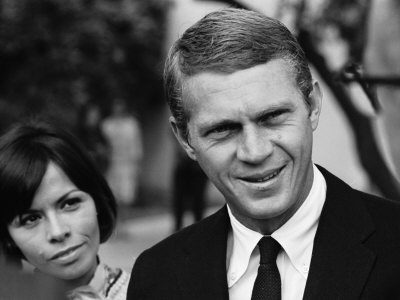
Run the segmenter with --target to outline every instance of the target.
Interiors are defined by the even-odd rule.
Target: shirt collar
[[[235,280],[231,281],[228,281],[228,286],[231,287],[245,272],[248,266],[251,254],[261,238],[263,237],[263,235],[246,227],[235,218],[232,213],[229,206],[227,204],[228,212],[232,228],[233,236],[231,240],[232,245],[232,249],[230,259],[228,259],[228,274],[236,274]]]
[[[311,258],[313,242],[315,235],[319,219],[326,196],[326,183],[324,177],[315,165],[313,165],[314,176],[312,186],[308,196],[300,207],[296,212],[284,225],[274,232],[271,236],[277,240],[287,254],[291,262],[298,271],[303,274],[304,267],[309,267]],[[232,238],[232,249],[230,259],[228,259],[228,274],[235,272],[238,280],[245,272],[249,263],[250,257],[257,244],[263,235],[246,227],[235,218],[228,205],[228,212],[232,228],[233,237]],[[233,285],[236,282],[230,282],[229,287]]]
[[[310,265],[314,239],[316,232],[320,215],[326,198],[326,183],[323,176],[316,166],[313,166],[314,170],[314,178],[312,187],[305,201],[292,217],[281,227],[272,234],[272,237],[278,241],[287,254],[291,262],[298,271],[303,274],[303,268],[309,268]]]

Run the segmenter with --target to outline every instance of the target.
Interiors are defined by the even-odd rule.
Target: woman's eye
[[[65,200],[62,204],[61,208],[63,209],[72,210],[78,208],[81,201],[82,201],[81,198],[75,197],[74,198],[70,198]]]
[[[40,215],[34,214],[30,214],[26,215],[22,215],[20,218],[20,224],[23,226],[32,226],[38,222],[39,222],[40,218],[41,218]]]

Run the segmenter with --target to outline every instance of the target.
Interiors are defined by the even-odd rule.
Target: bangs
[[[3,157],[0,161],[0,178],[2,178],[0,185],[0,190],[3,206],[7,209],[3,209],[0,214],[2,223],[9,224],[17,216],[21,215],[31,207],[34,196],[39,186],[46,171],[48,163],[47,157],[43,150],[36,146],[30,145],[19,145],[19,147],[13,147],[14,152],[9,150],[8,157],[4,157],[6,153],[3,153]]]

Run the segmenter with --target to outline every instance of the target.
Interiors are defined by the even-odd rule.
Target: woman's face
[[[100,241],[100,235],[95,204],[93,198],[88,194],[78,189],[57,165],[50,163],[39,187],[34,196],[31,208],[20,216],[16,217],[8,226],[9,233],[16,245],[24,255],[28,262],[45,274],[61,279],[75,282],[80,285],[88,282],[96,269],[97,263],[96,258]]]

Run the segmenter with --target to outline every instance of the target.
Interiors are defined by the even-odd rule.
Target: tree
[[[116,97],[131,99],[130,106],[140,110],[162,103],[161,65],[167,2],[158,0],[32,0],[0,0],[0,69],[0,127],[12,121],[33,114],[42,114],[51,116],[71,126],[75,124],[76,109],[83,103],[89,101],[99,104],[102,109],[106,111],[112,99]]]

